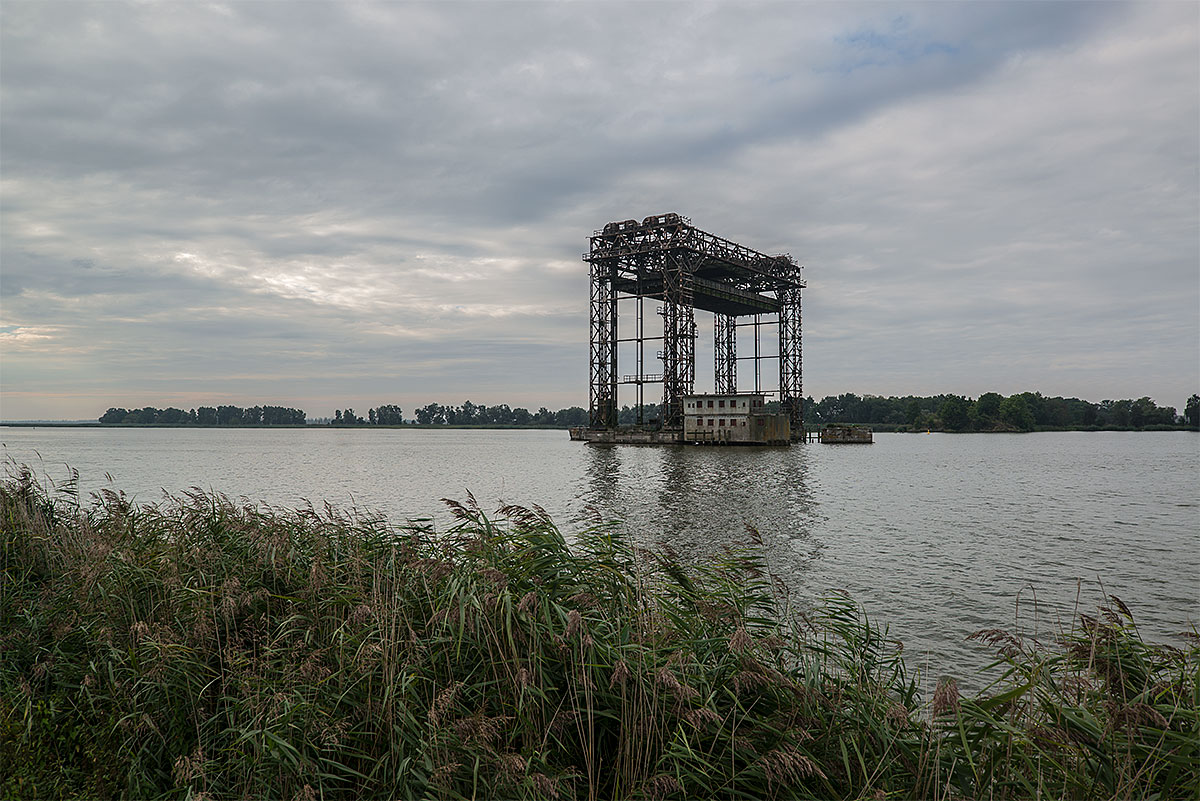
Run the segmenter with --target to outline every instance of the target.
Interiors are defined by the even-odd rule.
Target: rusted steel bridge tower
[[[673,213],[609,223],[591,236],[589,252],[582,257],[590,266],[590,428],[617,429],[617,385],[636,384],[639,414],[645,385],[662,383],[662,429],[682,429],[684,396],[693,394],[695,377],[696,308],[714,313],[715,393],[737,393],[737,327],[754,327],[754,355],[742,359],[754,362],[754,391],[761,391],[761,361],[778,359],[778,397],[782,411],[789,413],[793,440],[802,438],[802,380],[801,267],[788,255],[767,255],[698,229],[685,217]],[[632,299],[637,303],[634,335],[622,336],[618,328],[618,301]],[[646,336],[644,302],[648,299],[662,302],[657,311],[663,317],[662,336]],[[618,343],[636,343],[636,373],[619,375],[617,361]],[[645,373],[645,342],[659,340],[662,373]],[[760,354],[760,327],[776,326],[778,334],[778,355]]]

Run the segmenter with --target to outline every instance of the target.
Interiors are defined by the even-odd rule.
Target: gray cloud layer
[[[0,41],[0,275],[3,419],[90,417],[111,405],[283,402],[322,416],[336,407],[459,400],[557,406],[586,402],[587,277],[579,256],[591,231],[609,220],[679,210],[707,229],[771,252],[789,251],[806,265],[805,392],[919,393],[1039,390],[1094,399],[1148,395],[1175,406],[1200,387],[1200,129],[1200,10],[1193,4],[429,3],[6,3]]]

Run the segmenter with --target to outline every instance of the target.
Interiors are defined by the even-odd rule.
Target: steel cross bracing
[[[665,427],[683,427],[683,397],[693,393],[695,373],[694,352],[695,337],[693,276],[694,265],[686,252],[668,252],[664,274],[664,295],[665,305],[663,342],[663,423]]]
[[[718,313],[714,315],[714,363],[715,393],[720,394],[734,394],[737,388],[736,371],[737,360],[736,351],[736,316]]]
[[[613,260],[591,262],[590,329],[590,370],[589,425],[594,428],[614,428],[617,422],[616,395],[616,346],[614,332],[616,322],[615,299],[611,277],[614,267]]]
[[[794,268],[794,280],[780,292],[779,333],[779,393],[781,410],[789,414],[791,428],[794,436],[803,434],[802,422],[803,418],[802,343],[801,289],[799,280],[799,266]]]
[[[792,418],[793,438],[801,436],[802,397],[800,296],[803,285],[799,267],[788,254],[771,256],[695,228],[685,216],[668,214],[610,223],[590,238],[590,251],[583,257],[591,266],[590,422],[594,428],[616,427],[617,401],[617,342],[637,342],[637,375],[623,376],[621,382],[641,385],[660,381],[663,385],[662,425],[666,428],[682,427],[682,397],[693,392],[695,379],[695,308],[714,313],[715,386],[717,392],[736,392],[736,319],[741,316],[777,315],[779,339],[779,399]],[[646,337],[640,312],[635,337],[617,338],[617,300],[624,297],[637,298],[638,308],[646,297],[663,301],[659,311],[663,317],[662,374],[645,374],[642,356],[645,341],[660,337]]]

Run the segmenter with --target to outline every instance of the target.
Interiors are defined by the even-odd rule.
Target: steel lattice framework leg
[[[616,295],[612,287],[613,264],[606,261],[591,264],[590,327],[590,351],[589,374],[590,388],[589,407],[589,423],[592,428],[611,428],[616,426],[617,419],[616,396],[616,341],[615,330],[616,320],[615,305]]]
[[[736,315],[714,313],[715,390],[716,394],[735,394],[737,389],[736,366],[737,362],[736,345]]]
[[[803,438],[802,334],[801,293],[798,268],[793,268],[792,275],[787,276],[791,281],[791,286],[781,286],[777,294],[780,301],[779,324],[779,389],[781,410],[789,413],[792,440],[797,441]]]
[[[683,428],[683,397],[693,393],[695,372],[694,353],[695,335],[693,281],[693,267],[685,254],[671,253],[667,258],[664,270],[664,296],[665,306],[663,354],[664,372],[663,425],[667,428]]]

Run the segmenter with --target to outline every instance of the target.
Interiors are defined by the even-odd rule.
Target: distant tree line
[[[630,425],[637,424],[639,408],[641,412],[641,421],[643,425],[652,424],[661,417],[661,404],[644,404],[640,406],[622,406],[618,413],[618,425]]]
[[[306,413],[301,410],[278,406],[257,406],[246,408],[228,405],[213,407],[202,406],[188,411],[172,407],[161,409],[149,406],[139,409],[110,408],[99,418],[99,422],[105,424],[144,424],[216,426],[263,425],[305,425]]]
[[[991,391],[974,399],[958,395],[887,397],[846,393],[817,400],[805,398],[804,421],[809,426],[837,423],[861,424],[910,429],[924,428],[951,431],[1029,431],[1038,428],[1089,429],[1141,429],[1159,427],[1200,427],[1200,395],[1191,395],[1181,416],[1174,407],[1161,407],[1148,397],[1094,403],[1076,398],[1046,397],[1035,391],[1006,396]],[[98,421],[108,424],[152,424],[214,426],[262,425],[305,425],[305,411],[277,406],[219,406],[188,409],[146,407],[141,409],[110,408]],[[589,413],[578,405],[555,411],[542,407],[535,412],[503,404],[489,406],[466,401],[459,406],[430,403],[414,411],[415,423],[422,425],[527,426],[562,427],[587,425]],[[330,426],[395,426],[407,424],[400,406],[387,404],[369,409],[365,419],[351,409],[337,410]],[[638,423],[638,407],[625,406],[618,411],[618,424],[630,425]],[[653,424],[661,417],[659,404],[642,405],[642,423]],[[770,402],[767,410],[778,409],[778,402]]]
[[[586,409],[576,406],[556,411],[541,407],[534,413],[523,407],[512,408],[507,404],[489,405],[475,404],[468,400],[460,406],[448,406],[432,403],[415,410],[416,423],[427,425],[484,425],[566,427],[584,425],[589,421]]]
[[[329,421],[329,425],[340,426],[381,425],[392,426],[405,424],[402,409],[396,405],[386,404],[368,410],[368,415],[365,419],[357,415],[351,407],[344,410],[337,410],[333,419]]]
[[[869,424],[955,431],[1028,431],[1040,428],[1086,429],[1103,428],[1141,429],[1153,427],[1200,426],[1200,395],[1193,395],[1188,399],[1183,416],[1173,407],[1159,407],[1148,397],[1132,400],[1106,400],[1094,403],[1076,398],[1046,397],[1037,392],[1025,392],[1006,397],[990,391],[974,399],[957,395],[886,397],[848,393],[824,398],[818,402],[806,398],[803,420],[810,425],[833,423]]]
[[[474,403],[468,400],[460,406],[431,403],[417,409],[411,422],[420,425],[481,426],[523,426],[564,427],[585,425],[588,419],[587,410],[577,406],[553,412],[543,406],[534,413],[522,407],[513,408],[506,404],[488,405]],[[366,417],[359,416],[352,408],[335,411],[335,416],[328,424],[336,426],[402,425],[406,423],[401,408],[395,405],[385,405],[369,409]]]

